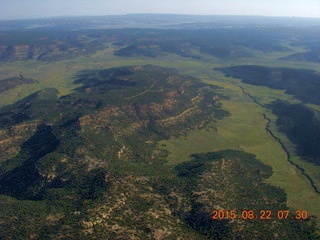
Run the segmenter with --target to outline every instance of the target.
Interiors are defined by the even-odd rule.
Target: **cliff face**
[[[68,47],[56,44],[49,44],[45,45],[0,45],[0,61],[6,61],[29,60],[33,59],[38,60],[52,60],[57,58],[61,58],[68,55],[72,55],[76,53],[80,52],[80,49],[73,47]]]

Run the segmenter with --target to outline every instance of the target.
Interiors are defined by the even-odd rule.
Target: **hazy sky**
[[[106,15],[136,13],[169,13],[190,14],[223,15],[252,15],[275,16],[289,16],[312,17],[320,18],[320,0],[0,0],[0,19],[31,18],[40,17],[63,16],[88,15]]]

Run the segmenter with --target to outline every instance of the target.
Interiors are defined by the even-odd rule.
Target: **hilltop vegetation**
[[[296,53],[279,59],[281,60],[302,62],[306,61],[313,62],[320,62],[320,50],[311,50],[313,51],[308,51],[301,53]]]
[[[221,68],[219,69],[227,75],[232,77],[241,79],[245,83],[251,84],[259,86],[266,86],[271,88],[276,89],[286,90],[286,93],[293,95],[297,98],[306,103],[320,104],[320,96],[318,93],[320,90],[320,76],[318,72],[311,70],[300,69],[282,68],[271,68],[262,66],[250,65],[246,65],[244,66],[237,66],[226,68]]]
[[[118,46],[122,46],[122,48],[115,52],[115,55],[125,57],[139,56],[156,57],[165,54],[171,53],[179,55],[183,57],[201,58],[201,56],[198,52],[211,55],[223,59],[231,59],[243,58],[252,56],[252,50],[263,52],[276,51],[283,51],[287,49],[281,45],[280,42],[281,37],[279,36],[275,38],[275,36],[258,30],[238,30],[234,29],[232,32],[222,29],[208,30],[171,30],[157,31],[156,33],[147,30],[141,31],[133,39],[129,38],[114,43]]]
[[[213,56],[223,60],[240,59],[252,57],[258,52],[263,53],[289,50],[280,43],[287,35],[280,33],[276,34],[258,29],[233,29],[233,31],[217,28],[215,29],[194,29],[186,30],[184,29],[172,30],[159,29],[155,31],[151,29],[127,29],[101,30],[79,30],[74,32],[66,31],[65,29],[53,31],[49,29],[40,30],[17,31],[11,34],[3,32],[0,41],[0,62],[23,60],[27,60],[52,61],[64,59],[68,59],[86,54],[90,54],[106,48],[109,43],[118,48],[113,54],[117,56],[126,57],[144,56],[153,58],[169,54],[176,54],[183,57],[188,57],[196,59],[201,59],[203,54]]]
[[[0,22],[0,55],[0,93],[3,101],[0,110],[0,239],[252,239],[319,239],[319,221],[311,214],[318,215],[319,142],[319,98],[320,82],[318,66],[303,59],[296,59],[299,63],[293,63],[287,56],[299,54],[305,51],[316,53],[318,40],[316,21],[300,20],[298,26],[292,25],[296,20],[254,18],[160,15],[130,15],[120,16]],[[212,219],[214,210],[235,211],[239,218]],[[241,212],[253,210],[258,218],[250,220],[241,219]],[[295,219],[296,208],[309,212],[307,219]],[[278,219],[278,210],[290,210],[289,219]],[[259,219],[262,210],[271,211],[271,219]],[[303,69],[295,69],[303,60]]]
[[[235,210],[237,215],[241,215],[240,209],[244,210],[248,209],[254,211],[257,216],[259,216],[259,211],[266,208],[275,213],[280,209],[285,209],[286,195],[281,189],[267,185],[263,181],[271,176],[272,172],[271,168],[261,163],[254,155],[239,151],[227,150],[225,151],[194,154],[192,160],[181,164],[176,167],[178,176],[186,181],[185,191],[189,193],[191,197],[191,211],[186,214],[186,220],[191,226],[206,235],[211,239],[247,239],[251,238],[260,239],[292,239],[290,238],[304,239],[313,238],[308,232],[315,227],[314,222],[310,221],[282,221],[273,215],[272,220],[267,220],[255,219],[251,220],[235,219],[225,219],[213,221],[206,213],[213,210],[224,210],[228,211]]]
[[[298,155],[302,156],[302,158],[316,165],[320,165],[320,120],[317,116],[314,111],[311,110],[303,105],[299,104],[289,104],[288,102],[276,101],[269,105],[269,106],[274,113],[278,116],[276,123],[280,131],[285,133],[289,138],[296,146]]]
[[[14,77],[6,79],[0,80],[0,93],[14,88],[20,85],[27,84],[37,83],[37,81],[32,79],[27,79],[22,76],[22,75],[19,77]]]
[[[35,30],[29,30],[27,31],[19,31],[8,34],[7,32],[0,32],[0,62],[25,60],[54,61],[69,58],[71,58],[85,54],[89,54],[105,47],[105,45],[100,41],[94,40],[84,34],[74,33],[64,30],[55,30],[57,31],[45,30],[41,31]]]
[[[2,220],[6,219],[6,224],[1,226],[1,237],[11,236],[17,239],[27,238],[31,233],[40,238],[43,227],[50,232],[57,228],[61,232],[66,225],[72,226],[74,231],[80,227],[85,232],[87,218],[90,214],[92,204],[102,207],[98,203],[107,197],[118,198],[119,194],[108,190],[121,186],[121,178],[129,178],[138,179],[154,168],[160,168],[165,159],[166,153],[156,149],[156,141],[172,136],[180,136],[193,129],[202,128],[211,121],[223,118],[227,113],[220,108],[219,97],[215,92],[215,88],[202,83],[197,79],[180,75],[174,70],[151,66],[143,66],[84,71],[77,76],[75,82],[83,84],[75,92],[58,99],[56,89],[45,89],[15,103],[1,109],[1,128],[3,132],[3,141],[7,142],[6,149],[10,154],[4,154],[0,166],[0,193],[20,200],[11,200],[7,197],[0,203]],[[10,217],[14,208],[22,204],[26,206],[34,204],[32,211],[38,211],[37,217],[48,218],[52,215],[59,215],[53,225],[26,225]],[[36,217],[32,219],[32,214],[18,211],[19,219],[29,218],[36,222]],[[134,199],[142,192],[138,191],[132,198],[132,204],[128,204],[128,209],[136,209]],[[9,229],[18,223],[23,232],[12,233]],[[23,132],[24,141],[14,141]],[[10,149],[21,149],[15,157]],[[82,211],[81,215],[70,216],[71,212]],[[9,134],[11,129],[19,127],[19,131]],[[25,129],[31,127],[35,130],[29,133]],[[43,210],[43,206],[48,206],[52,211]],[[25,200],[39,201],[37,203],[25,202]],[[113,225],[122,223],[119,218]],[[148,209],[142,205],[142,212]],[[131,224],[137,228],[137,223]],[[70,236],[75,237],[75,231]]]
[[[301,30],[301,34],[293,41],[292,41],[291,45],[294,46],[303,47],[304,51],[302,52],[291,54],[288,56],[280,58],[280,60],[292,61],[303,62],[313,62],[318,63],[320,60],[319,34],[318,27],[313,31],[309,31],[305,29]]]
[[[193,156],[193,160],[181,164],[172,169],[165,165],[167,153],[157,148],[156,141],[175,136],[180,136],[198,128],[203,129],[207,123],[226,117],[228,113],[221,109],[221,105],[218,100],[221,96],[215,92],[216,87],[207,85],[192,77],[180,76],[175,70],[150,66],[144,66],[82,71],[76,77],[75,82],[83,84],[75,92],[58,99],[55,89],[47,89],[32,95],[14,104],[1,109],[2,115],[1,127],[5,134],[12,128],[20,126],[20,131],[33,125],[33,132],[26,132],[18,154],[1,162],[0,188],[2,193],[0,206],[1,220],[6,222],[0,225],[0,236],[5,239],[9,236],[16,239],[24,239],[33,236],[40,239],[56,239],[58,235],[61,239],[91,238],[95,239],[108,238],[128,238],[134,236],[138,238],[177,237],[191,237],[195,239],[218,238],[246,238],[253,235],[258,238],[277,236],[299,238],[311,237],[315,230],[315,221],[311,219],[304,221],[288,221],[272,220],[272,232],[269,222],[238,220],[232,222],[228,219],[217,221],[211,220],[212,208],[223,209],[270,209],[274,211],[285,208],[286,196],[282,190],[267,185],[262,181],[271,175],[271,168],[260,163],[253,155],[235,151],[199,154]],[[7,134],[8,147],[15,148],[18,143],[10,140],[17,136]],[[12,226],[19,226],[19,231],[13,230]],[[228,201],[223,197],[228,195]],[[16,115],[22,116],[17,120]]]

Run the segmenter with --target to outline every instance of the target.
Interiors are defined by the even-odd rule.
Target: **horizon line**
[[[301,19],[320,20],[320,17],[316,17],[294,16],[282,16],[278,15],[274,16],[264,15],[260,15],[230,14],[200,14],[168,13],[153,13],[143,12],[141,13],[129,13],[117,14],[95,15],[62,15],[58,16],[28,17],[7,18],[3,18],[3,20],[0,16],[0,21],[19,21],[36,20],[53,19],[74,18],[80,18],[101,17],[117,17],[135,15],[161,15],[182,16],[206,17],[251,17],[272,18],[278,18],[285,19],[283,18],[292,19]]]

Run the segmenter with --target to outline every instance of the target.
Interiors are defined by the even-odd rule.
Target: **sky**
[[[206,15],[248,15],[271,16],[308,17],[320,18],[320,0],[0,0],[0,19],[11,19],[38,18],[62,16],[73,16],[117,15],[135,13],[166,13],[183,14]]]

